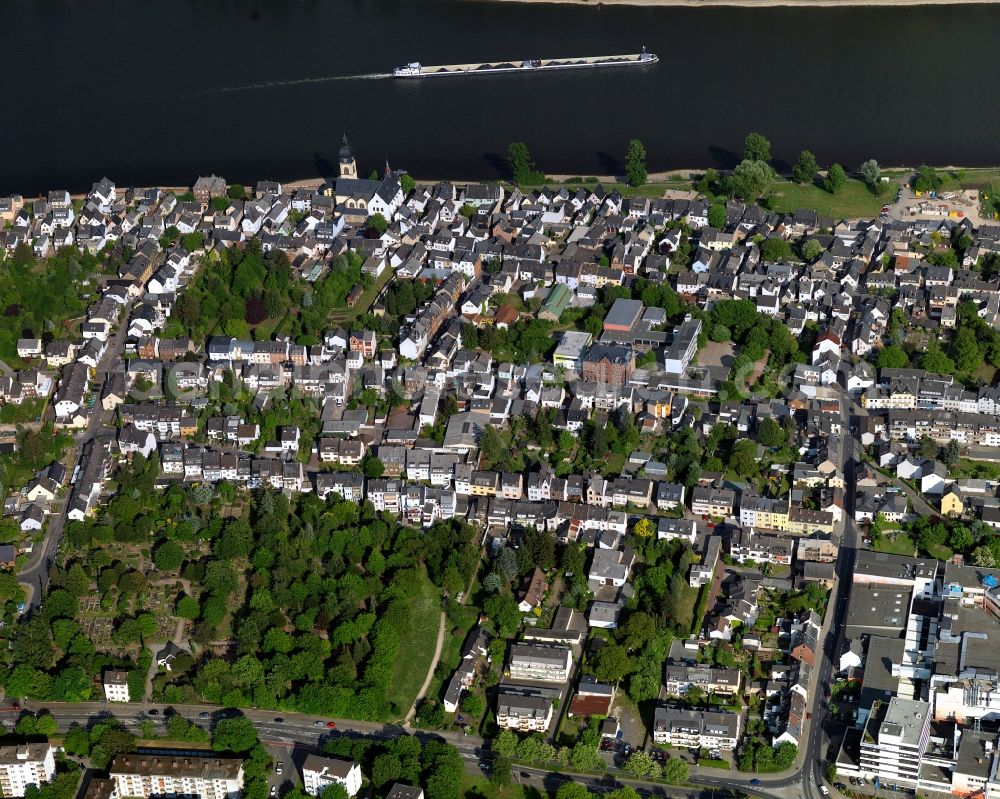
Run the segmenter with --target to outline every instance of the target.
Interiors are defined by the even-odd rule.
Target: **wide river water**
[[[920,163],[977,165],[1000,164],[1000,67],[1000,6],[933,7],[697,9],[541,5],[464,0],[1,0],[0,45],[5,65],[0,120],[0,192],[31,194],[58,186],[80,191],[105,173],[121,184],[189,184],[201,173],[217,172],[231,181],[314,177],[327,174],[346,130],[364,173],[389,161],[421,178],[495,178],[501,174],[506,146],[513,139],[527,142],[540,168],[552,174],[604,174],[616,169],[632,136],[646,143],[650,170],[729,164],[749,129],[769,135],[777,158],[790,161],[803,146],[814,150],[822,164],[837,159],[851,168],[870,156],[887,165]],[[412,59],[428,64],[636,52],[644,44],[661,59],[652,67],[398,81],[371,77]]]

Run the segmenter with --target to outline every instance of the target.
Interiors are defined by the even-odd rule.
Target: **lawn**
[[[910,536],[904,533],[901,533],[894,536],[884,535],[877,545],[872,547],[877,551],[912,557],[916,549],[915,544]]]
[[[457,611],[452,611],[448,614],[453,617],[459,617],[458,624],[453,627],[450,619],[446,621],[446,632],[440,660],[435,674],[428,688],[427,697],[440,698],[443,685],[450,679],[452,674],[461,661],[461,652],[464,641],[478,618],[478,612],[476,608],[466,605],[461,605]]]
[[[538,799],[543,795],[535,789],[529,786],[524,786],[516,782],[505,788],[499,789],[486,778],[466,773],[463,776],[461,784],[461,795],[466,799]]]
[[[403,638],[404,643],[394,665],[392,683],[386,698],[405,716],[422,686],[435,651],[440,615],[440,595],[437,588],[424,575],[421,593],[410,605],[411,617],[411,630]]]
[[[798,184],[790,181],[779,179],[773,186],[774,211],[785,212],[803,209],[815,210],[820,215],[838,218],[866,218],[879,216],[882,203],[890,201],[894,196],[896,188],[895,183],[882,184],[882,197],[876,197],[863,182],[855,179],[848,179],[844,186],[835,194],[831,194],[815,184]]]
[[[994,479],[1000,476],[1000,466],[991,462],[971,460],[972,459],[962,458],[957,465],[951,468],[950,475],[955,478],[967,477],[981,479]]]
[[[936,544],[928,548],[928,554],[937,560],[946,561],[950,560],[954,553],[950,548],[942,544],[938,545]]]
[[[352,308],[342,308],[334,309],[331,314],[331,320],[343,324],[350,322],[368,312],[378,295],[395,274],[394,270],[387,267],[383,271],[371,286],[365,290]]]
[[[601,186],[608,192],[616,190],[624,197],[646,197],[654,199],[661,199],[667,190],[680,190],[689,191],[693,189],[692,181],[684,178],[679,177],[662,181],[651,182],[635,187],[623,183],[613,182],[600,182]],[[571,179],[561,183],[557,181],[548,181],[542,184],[521,186],[522,191],[528,191],[541,188],[545,186],[557,190],[561,188],[574,192],[580,188],[591,190],[596,187],[598,181],[587,178],[580,180]],[[504,187],[509,191],[510,185]]]

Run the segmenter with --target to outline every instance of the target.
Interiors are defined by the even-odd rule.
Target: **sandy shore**
[[[488,0],[492,2],[551,3],[568,4],[599,9],[603,6],[617,5],[628,6],[663,6],[708,8],[717,7],[823,7],[827,8],[850,7],[954,5],[991,4],[1000,2],[1000,0]]]

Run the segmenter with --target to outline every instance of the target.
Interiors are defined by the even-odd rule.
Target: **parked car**
[[[283,769],[284,765],[283,761],[279,761],[276,766],[275,771],[276,775],[280,775],[283,773]]]

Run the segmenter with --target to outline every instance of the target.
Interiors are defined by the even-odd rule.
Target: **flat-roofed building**
[[[665,667],[665,673],[664,678],[665,690],[668,695],[681,696],[685,695],[692,689],[700,690],[706,694],[713,693],[731,695],[739,691],[741,683],[741,672],[737,669],[716,669],[700,666],[674,665],[668,663]]]
[[[590,333],[583,331],[574,331],[570,330],[563,333],[552,357],[553,364],[570,370],[579,371],[582,365],[584,352],[593,339]]]
[[[138,797],[181,796],[205,799],[238,799],[243,788],[244,776],[242,758],[211,755],[206,757],[194,756],[189,750],[178,750],[174,755],[168,750],[158,750],[160,754],[118,754],[109,767],[109,776],[115,784],[116,794],[121,797]]]
[[[508,668],[509,677],[516,680],[537,680],[555,682],[565,682],[569,677],[572,666],[572,651],[567,647],[520,643],[516,643],[511,646]]]
[[[499,727],[517,730],[521,732],[546,732],[553,716],[553,704],[550,698],[542,696],[523,695],[515,693],[508,693],[500,691],[497,698],[497,723]]]
[[[657,707],[654,712],[653,738],[655,743],[688,748],[704,747],[711,749],[732,750],[736,747],[740,734],[740,715],[736,713],[692,710]]]
[[[892,697],[887,703],[875,703],[862,735],[860,750],[860,770],[885,784],[916,787],[919,779],[921,761],[928,743],[931,715],[929,702]]]

